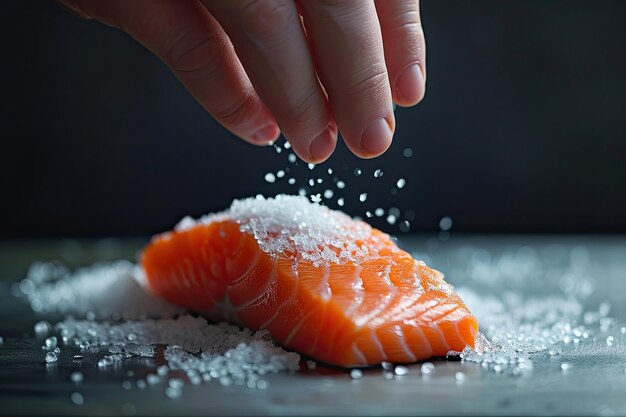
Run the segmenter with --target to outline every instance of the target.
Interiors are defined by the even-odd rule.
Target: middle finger
[[[334,149],[337,135],[326,97],[317,79],[302,26],[293,0],[202,0],[205,6],[220,22],[230,38],[238,56],[259,96],[272,113],[286,138],[290,141],[294,150],[300,157],[309,162],[320,162],[326,159]]]

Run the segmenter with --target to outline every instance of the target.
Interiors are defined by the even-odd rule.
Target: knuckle
[[[224,49],[224,40],[219,34],[213,33],[198,37],[190,35],[182,35],[179,40],[173,43],[167,50],[165,54],[165,60],[174,71],[189,73],[201,71],[206,72],[211,72],[217,70],[220,55]]]
[[[306,126],[311,124],[312,116],[316,106],[316,102],[319,97],[319,90],[315,87],[311,87],[298,96],[288,108],[286,116],[290,123],[296,126]]]
[[[360,20],[362,16],[366,11],[368,3],[360,0],[355,1],[337,0],[317,0],[317,5],[323,17],[334,20],[338,19],[343,20]]]
[[[239,126],[247,123],[253,119],[253,114],[256,107],[256,100],[254,95],[247,95],[241,100],[224,106],[212,112],[213,116],[219,121],[226,126]]]
[[[375,64],[355,74],[352,81],[345,86],[345,94],[350,97],[355,98],[363,98],[361,97],[372,98],[377,97],[387,89],[388,89],[388,74],[384,65],[379,64]]]
[[[282,33],[291,26],[290,23],[295,17],[295,9],[292,4],[279,0],[248,0],[241,10],[240,14],[242,29],[251,36],[266,40],[270,40]]]

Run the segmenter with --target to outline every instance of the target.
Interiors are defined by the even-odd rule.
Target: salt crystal
[[[310,186],[314,186],[315,184],[315,180],[313,179],[309,179],[308,182]]]
[[[393,225],[396,223],[396,218],[395,216],[390,214],[390,215],[387,216],[386,220],[388,224]]]
[[[385,370],[393,370],[394,366],[392,363],[384,361],[381,362],[381,367]]]
[[[173,388],[178,389],[182,389],[184,386],[184,382],[182,379],[176,378],[172,378],[168,381],[168,385]]]
[[[268,384],[267,382],[263,380],[258,380],[256,384],[257,389],[264,389],[268,388]]]
[[[460,383],[460,382],[464,382],[465,378],[465,374],[463,372],[457,371],[454,375],[455,380]]]
[[[366,193],[361,193],[359,196],[359,201],[361,202],[365,202],[367,200],[368,194]]]
[[[333,172],[332,168],[328,168],[327,171],[328,174],[331,175],[333,174]]]
[[[373,175],[374,175],[375,178],[379,178],[383,176],[383,171],[380,169],[376,169],[378,170],[375,170]]]
[[[40,321],[36,323],[35,322],[34,329],[35,333],[39,336],[44,336],[48,334],[51,328],[50,324],[48,322],[44,321]]]
[[[84,403],[84,399],[83,395],[77,392],[73,392],[72,394],[71,392],[70,398],[71,402],[76,405],[83,405]]]
[[[345,206],[344,205],[344,198],[342,197],[337,200],[337,204],[341,207]]]
[[[75,383],[79,383],[83,381],[84,377],[82,373],[79,371],[73,371],[70,376],[70,380]]]
[[[394,373],[399,376],[403,376],[407,374],[409,370],[406,366],[403,366],[399,365],[394,368]]]
[[[449,217],[444,217],[440,220],[439,225],[440,230],[445,231],[449,231],[452,226],[452,219]]]
[[[572,365],[570,363],[564,362],[560,365],[561,370],[565,372],[571,369],[572,367]]]
[[[549,355],[552,356],[556,356],[562,353],[562,349],[559,345],[555,345],[549,348]]]
[[[402,178],[401,178],[397,181],[396,186],[400,189],[402,189],[406,184],[406,180]]]
[[[401,232],[408,232],[410,229],[410,223],[406,220],[405,220],[401,222],[399,227]]]
[[[279,170],[278,172],[277,170],[276,177],[279,178],[283,178],[285,175],[285,171],[283,170]]]
[[[160,377],[154,374],[148,374],[146,378],[146,382],[150,385],[155,385],[159,383],[160,383],[161,379]]]
[[[171,399],[176,399],[181,397],[182,395],[182,390],[171,387],[168,386],[165,390],[165,396]]]
[[[131,382],[126,380],[122,382],[122,388],[126,390],[130,390],[132,387]]]
[[[324,198],[329,199],[331,199],[333,197],[334,193],[332,190],[328,189],[326,189],[323,194]]]
[[[435,366],[434,364],[430,362],[425,362],[427,363],[423,363],[421,367],[421,372],[422,374],[427,375],[432,374],[435,370]]]
[[[413,150],[410,148],[404,148],[403,152],[403,156],[407,158],[410,158],[413,154]]]
[[[376,208],[374,212],[377,217],[381,217],[383,216],[385,212],[383,208]]]
[[[274,183],[276,180],[276,176],[272,173],[267,173],[265,176],[265,181],[269,183]]]
[[[166,376],[169,372],[169,367],[166,365],[162,365],[157,368],[157,375],[162,376]]]
[[[294,153],[290,153],[288,156],[288,161],[291,163],[295,163],[297,160],[297,158],[295,154]]]
[[[288,141],[284,141],[286,142],[283,145],[284,149],[290,149],[291,147],[290,143]]]
[[[307,165],[309,169],[309,170],[313,170],[314,169],[316,165],[311,163],[308,163]]]
[[[295,178],[289,178],[288,180],[288,184],[292,185],[295,184],[296,181]]]
[[[321,184],[323,181],[323,179],[321,178],[319,178],[315,181],[319,184]]]
[[[345,187],[345,183],[342,181],[338,181],[336,184],[337,188],[340,189],[344,189]]]
[[[354,171],[354,175],[356,176],[360,176],[362,174],[362,170],[360,168],[356,168]]]
[[[53,352],[47,352],[45,356],[45,362],[49,364],[54,363],[56,363],[58,359],[57,356],[57,354]]]
[[[57,338],[54,336],[52,336],[45,339],[45,347],[50,350],[54,350],[57,346]]]
[[[299,196],[305,196],[306,194],[306,190],[304,188],[300,188],[298,191]]]
[[[350,372],[350,377],[353,379],[361,379],[363,376],[363,372],[359,369],[352,369]]]
[[[606,344],[609,346],[613,346],[614,342],[614,337],[612,336],[608,336],[606,339]]]
[[[319,194],[311,195],[310,198],[313,203],[320,203],[322,200],[321,194],[317,193]]]

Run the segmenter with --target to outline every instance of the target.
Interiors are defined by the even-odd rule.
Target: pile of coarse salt
[[[167,377],[170,370],[183,370],[190,384],[205,383],[214,380],[223,385],[242,385],[252,388],[265,389],[269,384],[263,378],[265,374],[297,371],[301,357],[296,353],[285,351],[274,342],[266,331],[254,332],[224,323],[210,324],[203,318],[185,314],[180,309],[150,295],[142,286],[143,277],[140,268],[127,261],[117,261],[112,263],[101,263],[69,273],[66,268],[50,263],[36,263],[29,270],[27,277],[15,286],[14,294],[28,299],[32,309],[38,312],[71,314],[81,319],[70,316],[53,326],[43,320],[35,324],[34,329],[38,337],[45,338],[42,348],[42,361],[52,367],[64,356],[83,363],[87,354],[100,357],[94,365],[103,370],[133,357],[155,357],[161,351],[166,362],[145,379],[136,381],[137,389],[143,389],[148,385],[165,384],[165,394],[172,399],[181,395],[186,380]],[[123,387],[130,387],[130,381],[124,381]],[[82,373],[71,376],[83,378]]]
[[[228,219],[236,221],[242,231],[252,234],[262,250],[271,255],[299,254],[300,258],[311,261],[315,266],[353,262],[358,262],[376,255],[377,248],[375,238],[371,238],[371,227],[363,222],[355,222],[348,215],[319,204],[310,202],[306,197],[280,194],[273,198],[266,198],[261,195],[251,198],[234,201],[229,209],[220,213],[205,216],[196,221],[187,216],[177,225],[176,230],[185,230],[199,223],[204,224],[217,220]],[[359,246],[356,242],[369,238],[368,245]]]

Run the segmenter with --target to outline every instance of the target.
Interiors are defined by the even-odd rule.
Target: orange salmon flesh
[[[154,294],[170,302],[216,319],[239,324],[254,330],[268,329],[273,338],[285,347],[325,363],[348,367],[375,365],[383,362],[408,363],[445,355],[449,350],[460,351],[468,345],[473,347],[478,330],[477,322],[461,299],[443,279],[443,275],[397,247],[389,236],[375,229],[371,229],[371,238],[360,241],[358,245],[377,245],[377,255],[357,263],[317,265],[293,253],[276,256],[264,252],[253,235],[241,230],[237,222],[226,217],[207,223],[200,223],[186,229],[155,236],[140,256],[149,286]]]

